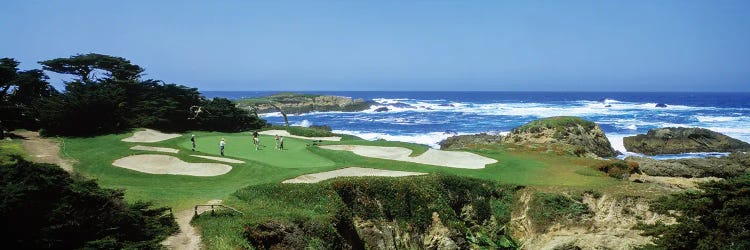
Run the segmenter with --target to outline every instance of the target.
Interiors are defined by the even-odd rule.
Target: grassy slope
[[[181,137],[158,143],[128,143],[120,141],[131,134],[112,135],[90,138],[65,138],[65,153],[80,161],[75,167],[79,173],[98,179],[102,186],[126,189],[126,197],[130,200],[154,200],[160,205],[171,206],[179,210],[213,199],[224,199],[225,203],[248,212],[246,216],[226,216],[213,219],[202,219],[196,222],[203,228],[204,240],[214,247],[228,246],[235,247],[245,244],[240,234],[243,224],[281,208],[279,204],[251,204],[233,197],[233,193],[246,186],[267,183],[275,183],[304,174],[331,170],[349,166],[448,174],[493,180],[508,184],[531,186],[539,190],[579,190],[598,189],[607,192],[622,192],[626,195],[631,195],[633,191],[643,190],[647,185],[618,181],[590,168],[598,160],[558,156],[554,154],[533,152],[501,148],[479,149],[472,152],[495,159],[499,162],[478,170],[458,169],[362,157],[350,152],[329,150],[306,146],[310,141],[291,138],[285,138],[286,151],[275,150],[273,136],[261,136],[262,150],[254,151],[249,133],[230,134],[210,132],[195,132],[197,139],[199,153],[190,151],[189,132]],[[182,149],[176,156],[188,162],[214,162],[189,156],[195,153],[218,156],[218,140],[223,137],[227,140],[227,157],[244,160],[247,164],[232,164],[233,170],[225,175],[213,177],[199,177],[168,175],[152,175],[114,167],[110,164],[118,158],[133,154],[146,154],[151,152],[129,150],[132,145],[160,146]],[[408,147],[419,153],[424,152],[428,148],[420,145],[396,142],[359,140],[348,137],[343,142],[322,142],[326,144],[348,144]]]
[[[10,155],[20,155],[22,158],[27,156],[22,147],[21,143],[19,139],[13,139],[11,140],[0,140],[0,165],[4,164],[11,163]]]

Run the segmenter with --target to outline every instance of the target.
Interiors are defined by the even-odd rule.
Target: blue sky
[[[15,57],[24,69],[39,68],[37,61],[92,52],[124,57],[146,69],[147,77],[197,87],[202,90],[364,90],[581,91],[750,91],[750,1],[420,1],[10,1],[0,3],[0,57]],[[59,87],[60,76],[52,76]]]

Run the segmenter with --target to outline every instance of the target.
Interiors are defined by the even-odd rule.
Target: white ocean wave
[[[377,140],[382,139],[390,141],[396,141],[414,143],[426,145],[430,147],[438,149],[440,147],[438,143],[450,137],[455,135],[455,134],[443,132],[434,132],[414,134],[394,135],[383,133],[373,132],[369,132],[345,130],[333,130],[334,133],[343,134],[353,135],[361,138],[367,140]],[[460,135],[467,134],[465,133],[457,133]]]
[[[706,123],[711,122],[728,122],[737,121],[741,120],[741,117],[737,117],[719,116],[693,116],[700,122]]]
[[[302,120],[302,121],[291,124],[293,126],[310,127],[312,125],[313,125],[310,121],[305,119],[306,120]]]

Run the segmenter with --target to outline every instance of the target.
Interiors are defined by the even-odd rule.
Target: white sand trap
[[[291,135],[288,131],[282,130],[268,130],[266,131],[262,131],[258,132],[259,134],[275,136],[276,135],[287,137],[302,139],[311,140],[336,141],[340,141],[341,137],[334,136],[330,137],[307,137],[303,136]]]
[[[231,163],[235,163],[240,164],[245,163],[244,161],[227,158],[218,157],[199,155],[192,155],[190,156],[197,157],[207,159],[224,162]]]
[[[429,149],[424,153],[416,157],[410,157],[412,150],[401,147],[359,146],[361,145],[328,145],[320,147],[325,149],[350,151],[358,155],[375,158],[410,162],[455,168],[474,169],[479,169],[483,168],[488,164],[492,164],[497,162],[496,160],[468,152],[446,151]]]
[[[176,157],[164,155],[148,154],[136,155],[128,156],[117,160],[112,164],[115,166],[151,174],[165,174],[180,175],[203,176],[215,176],[224,174],[230,171],[232,167],[228,165],[219,163],[191,163],[185,162]]]
[[[155,147],[147,146],[137,145],[130,148],[132,150],[137,150],[150,151],[159,152],[174,153],[178,153],[179,151],[180,150],[170,148],[160,147]]]
[[[325,172],[304,175],[296,177],[296,178],[283,181],[282,183],[316,183],[321,181],[338,177],[348,177],[371,176],[394,177],[399,177],[417,175],[424,175],[425,173],[386,170],[354,167],[350,167],[342,169]]]
[[[181,136],[180,134],[168,134],[160,132],[155,130],[150,129],[146,129],[143,131],[134,132],[133,136],[121,140],[127,142],[132,142],[149,143],[158,142],[174,138]]]

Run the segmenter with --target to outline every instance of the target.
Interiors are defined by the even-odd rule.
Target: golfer
[[[220,142],[220,150],[221,156],[224,156],[225,145],[226,143],[225,144],[225,140],[223,137]]]

